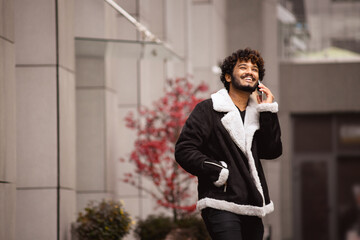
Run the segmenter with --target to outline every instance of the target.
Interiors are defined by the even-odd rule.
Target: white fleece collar
[[[251,146],[253,135],[258,128],[259,130],[259,114],[256,107],[258,105],[252,97],[250,97],[248,106],[246,107],[245,122],[244,124],[237,108],[233,102],[226,89],[222,89],[217,92],[211,95],[213,103],[213,110],[220,112],[227,112],[221,120],[223,125],[230,135],[233,140],[240,149],[246,154],[246,146],[249,145]]]

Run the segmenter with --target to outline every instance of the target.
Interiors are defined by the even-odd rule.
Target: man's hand
[[[260,96],[259,95],[258,93],[257,95],[257,100],[259,104],[262,103],[273,103],[274,99],[274,97],[270,90],[263,84],[261,82],[259,85],[260,91],[264,93],[266,95],[266,99],[265,100],[261,100]]]

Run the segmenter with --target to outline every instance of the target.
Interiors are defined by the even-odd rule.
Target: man
[[[279,157],[282,153],[281,133],[277,115],[278,107],[270,90],[258,81],[263,79],[265,71],[264,62],[258,51],[247,48],[236,52],[224,60],[221,66],[222,73],[221,78],[225,88],[211,95],[211,98],[198,104],[189,117],[182,130],[175,148],[175,159],[188,172],[198,177],[198,196],[197,209],[201,210],[203,219],[213,240],[231,240],[236,239],[255,240],[263,238],[264,229],[261,217],[273,211],[273,204],[270,200],[266,182],[260,159],[273,159]],[[258,88],[266,97],[265,101],[258,96],[254,98],[252,94]]]

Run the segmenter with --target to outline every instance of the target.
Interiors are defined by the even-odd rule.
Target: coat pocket
[[[213,162],[208,161],[204,161],[205,164],[208,164],[216,166],[222,169],[225,168],[221,165]]]
[[[227,181],[229,174],[229,170],[227,169],[227,165],[226,163],[221,161],[221,165],[213,162],[205,161],[204,160],[204,164],[207,164],[215,166],[221,169],[220,170],[220,171],[216,181],[213,182],[214,185],[219,188],[222,188],[225,193],[227,189]]]

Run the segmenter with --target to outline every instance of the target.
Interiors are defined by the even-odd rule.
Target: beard
[[[255,91],[257,88],[258,84],[253,85],[255,86],[246,85],[242,84],[240,80],[241,79],[235,79],[233,75],[231,75],[231,82],[233,86],[235,89],[251,93]],[[244,74],[239,78],[243,79],[249,76],[251,76],[254,80],[254,77],[250,74]]]

